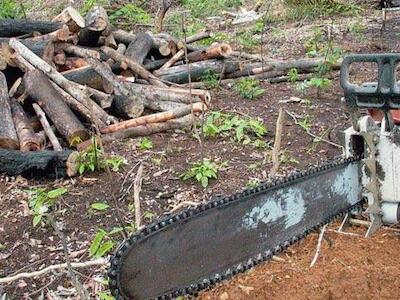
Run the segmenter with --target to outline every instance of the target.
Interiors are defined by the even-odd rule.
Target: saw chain
[[[108,274],[109,278],[109,287],[113,296],[117,299],[125,299],[120,289],[121,288],[120,275],[123,261],[129,251],[141,242],[178,222],[182,222],[187,221],[201,214],[205,214],[210,210],[239,202],[244,201],[254,194],[258,194],[272,190],[282,189],[295,183],[304,181],[312,177],[317,176],[335,168],[340,168],[351,163],[360,161],[362,157],[358,156],[345,159],[341,158],[310,169],[306,171],[297,172],[284,178],[280,178],[268,183],[264,183],[257,187],[248,189],[242,192],[226,197],[216,199],[207,203],[203,203],[194,208],[190,208],[162,219],[152,224],[133,234],[121,244],[111,259],[111,266]],[[363,203],[363,199],[357,203],[339,211],[332,212],[328,217],[318,224],[304,230],[301,234],[297,234],[293,236],[289,236],[272,249],[268,249],[249,259],[232,266],[227,267],[224,272],[219,272],[210,277],[199,282],[194,282],[186,287],[168,291],[154,299],[171,299],[185,295],[195,295],[202,290],[209,288],[217,283],[230,278],[238,273],[242,273],[281,252],[290,246],[325,224],[330,222],[337,217],[341,217],[349,212],[360,208]]]

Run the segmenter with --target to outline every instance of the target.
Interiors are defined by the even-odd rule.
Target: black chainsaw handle
[[[344,58],[341,66],[340,75],[340,82],[342,89],[343,87],[346,102],[351,106],[367,108],[376,108],[384,110],[400,108],[400,87],[396,81],[396,67],[400,62],[400,53],[388,53],[384,54],[359,54],[349,55]],[[366,83],[362,85],[353,84],[349,82],[349,75],[350,65],[358,62],[365,62],[376,63],[378,70],[378,82],[370,83]]]

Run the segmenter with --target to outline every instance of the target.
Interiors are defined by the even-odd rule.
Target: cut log
[[[137,84],[133,83],[128,83],[125,85],[129,88],[134,90],[144,97],[148,102],[163,101],[168,101],[181,103],[186,104],[192,104],[190,103],[201,101],[207,105],[209,105],[211,100],[211,96],[209,91],[197,89],[191,89],[179,88],[175,87],[163,88],[146,85]]]
[[[88,90],[91,95],[92,99],[102,108],[104,109],[109,108],[111,107],[113,100],[113,96],[98,90],[90,87],[87,87]]]
[[[19,149],[19,143],[16,131],[13,120],[9,101],[8,88],[5,76],[1,71],[0,74],[0,120],[1,118],[0,127],[0,148],[11,149]]]
[[[91,57],[96,59],[100,59],[100,55],[98,51],[82,47],[69,44],[65,43],[59,43],[55,45],[56,51],[62,50],[66,53],[70,54],[72,56],[80,57],[84,58]]]
[[[206,29],[186,38],[186,44],[190,44],[207,38],[212,37],[212,36],[211,32],[207,29]],[[185,41],[179,41],[177,44],[177,45],[179,49],[183,49],[185,45]]]
[[[125,54],[125,56],[139,63],[139,64],[143,64],[143,62],[145,58],[153,47],[154,42],[152,37],[150,34],[146,33],[138,33],[136,36],[135,40],[132,41],[127,48]]]
[[[161,55],[166,56],[174,55],[177,53],[178,49],[176,42],[172,40],[168,40],[170,41],[164,42],[162,43],[159,48],[159,51]]]
[[[90,97],[88,89],[84,86],[78,84],[68,80],[63,76],[54,68],[52,67],[33,53],[16,39],[10,39],[10,46],[25,60],[24,64],[32,65],[43,72],[57,84],[72,96],[88,108],[93,110],[94,113],[106,123],[106,124],[115,118],[110,116],[95,103],[93,101]]]
[[[202,103],[196,103],[192,105],[186,105],[175,110],[158,113],[144,116],[137,118],[125,121],[115,124],[109,126],[101,129],[101,133],[110,133],[130,128],[154,123],[159,123],[167,121],[172,119],[176,119],[187,115],[193,112],[200,112],[206,109],[206,106]]]
[[[103,126],[106,124],[112,123],[114,121],[107,118],[109,117],[95,102],[91,102],[93,106],[92,108],[88,108],[65,91],[56,84],[52,82],[53,87],[58,91],[68,105],[70,107],[76,112],[78,113],[85,119],[92,124],[99,126]]]
[[[107,47],[102,47],[101,50],[104,54],[108,56],[114,60],[122,64],[125,63],[130,69],[149,82],[154,85],[163,87],[167,87],[167,85],[165,84],[158,78],[148,71],[141,65],[135,61],[126,57],[126,56],[120,54],[115,50],[111,48]]]
[[[119,80],[117,76],[113,74],[109,66],[93,59],[89,58],[88,62],[92,65],[96,72],[112,85],[114,89],[114,100],[112,106],[113,110],[119,115],[126,117],[134,118],[139,116],[143,113],[144,107],[142,98],[140,94],[134,91],[128,90]]]
[[[270,65],[264,65],[264,66],[260,63],[256,63],[258,64],[251,64],[245,65],[242,69],[225,75],[225,78],[229,79],[232,78],[236,78],[249,76],[271,71],[274,67]]]
[[[60,22],[67,25],[70,31],[76,33],[80,31],[81,29],[85,27],[85,20],[77,10],[70,6],[66,8],[60,13],[60,14],[53,18],[53,22]]]
[[[230,56],[232,52],[232,49],[230,45],[223,43],[211,46],[205,50],[192,52],[187,55],[187,59],[189,62],[193,62],[207,60],[215,58],[225,58]]]
[[[85,128],[66,104],[62,97],[52,85],[44,73],[38,70],[33,70],[25,74],[24,79],[24,84],[27,92],[43,109],[52,121],[60,134],[67,140],[69,145],[74,146],[80,141],[85,141],[90,137]]]
[[[153,111],[160,112],[165,112],[178,109],[184,106],[185,106],[185,104],[177,102],[167,101],[150,101],[146,99],[144,99],[144,104],[145,108],[147,108]],[[201,102],[199,100],[195,101],[197,99],[194,99],[193,103]]]
[[[208,61],[195,62],[190,64],[190,70],[191,80],[194,81],[200,80],[206,71],[210,70],[220,74],[223,70],[227,73],[233,72],[239,69],[239,62],[234,62],[219,60],[206,60]],[[163,80],[176,83],[185,83],[189,82],[189,71],[188,65],[180,65],[169,68],[165,70],[160,70],[154,71],[154,74]]]
[[[33,103],[33,107],[36,113],[39,118],[40,122],[45,133],[52,145],[54,150],[57,151],[62,151],[62,148],[48,121],[44,112],[37,103]]]
[[[173,66],[178,60],[182,59],[185,54],[185,53],[184,49],[181,49],[166,62],[160,69],[160,70],[164,70],[169,68]]]
[[[113,35],[116,41],[123,44],[128,45],[136,38],[136,35],[132,33],[130,33],[124,30],[119,29],[113,31]]]
[[[0,37],[11,37],[30,33],[35,31],[40,33],[45,34],[55,31],[63,26],[63,24],[59,22],[52,22],[31,20],[21,19],[2,19],[0,22]]]
[[[194,122],[194,118],[192,114],[187,115],[187,116],[177,119],[168,120],[168,121],[160,123],[156,123],[134,127],[108,134],[102,135],[101,140],[103,144],[111,143],[112,142],[118,140],[129,138],[142,136],[146,136],[167,131],[169,130],[186,128],[191,126]],[[85,141],[77,146],[77,149],[81,151],[88,148],[92,143],[92,141]]]
[[[163,58],[165,59],[153,60],[147,60],[147,59],[143,62],[145,63],[144,66],[148,71],[153,71],[160,68],[161,67],[167,62],[169,61],[169,58]]]
[[[28,178],[39,178],[47,177],[56,178],[68,176],[73,176],[77,175],[77,171],[78,165],[77,160],[79,156],[78,152],[69,150],[63,151],[48,151],[26,152],[7,150],[0,150],[0,172],[12,176],[23,175],[21,176]]]
[[[106,93],[112,93],[113,89],[112,85],[107,82],[96,72],[92,66],[86,64],[86,66],[62,72],[62,75],[69,80],[80,84],[88,86],[94,89],[100,90]]]
[[[99,39],[103,32],[110,26],[108,17],[107,13],[103,7],[99,6],[95,6],[91,9],[90,9],[85,18],[85,28],[82,29],[79,34],[79,40],[78,44],[85,46],[89,46],[93,47],[98,45]]]
[[[63,50],[62,52],[60,52],[56,54],[55,53],[54,59],[54,63],[59,66],[65,65],[66,61],[66,55]]]
[[[64,71],[76,69],[81,68],[88,65],[88,64],[85,59],[77,57],[67,57],[66,59]]]
[[[27,117],[22,107],[14,98],[10,99],[10,103],[13,119],[19,140],[20,146],[20,151],[35,151],[42,150],[43,146],[34,131],[31,125],[30,121]]]

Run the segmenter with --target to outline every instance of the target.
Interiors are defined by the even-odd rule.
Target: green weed
[[[129,4],[125,4],[114,12],[110,13],[109,18],[112,24],[116,25],[121,22],[128,23],[129,25],[140,24],[148,24],[152,23],[153,18],[151,14],[150,14],[142,8],[132,3],[127,3]]]
[[[310,79],[309,84],[310,87],[315,87],[317,90],[317,96],[320,97],[321,91],[326,89],[330,87],[332,83],[330,79],[326,78],[316,77],[314,77]]]
[[[292,68],[288,71],[287,75],[289,83],[290,82],[294,82],[298,81],[300,77],[298,72],[296,68]]]
[[[77,160],[78,164],[78,171],[81,175],[86,172],[93,172],[97,170],[99,171],[104,170],[108,167],[114,171],[118,171],[124,163],[124,159],[119,156],[106,156],[103,151],[103,150],[98,147],[93,139],[94,143],[85,150],[80,152]]]
[[[138,148],[141,150],[149,150],[153,148],[153,143],[149,138],[145,137],[141,139],[140,139],[138,143],[137,144]]]
[[[347,2],[332,0],[283,0],[287,8],[286,16],[290,19],[302,19],[306,18],[313,19],[320,17],[326,17],[334,15],[348,15],[352,16],[357,15],[362,11],[361,5],[354,4],[349,1]]]
[[[203,1],[195,0],[180,0],[183,6],[191,11],[191,15],[196,18],[215,15],[219,15],[221,11],[228,9],[228,8],[237,7],[244,4],[244,0],[201,0]]]
[[[230,114],[226,114],[219,112],[212,112],[207,118],[205,123],[203,127],[203,132],[206,137],[215,137],[219,135],[226,136],[232,135],[235,141],[246,145],[252,143],[256,146],[261,146],[259,139],[263,137],[267,133],[267,129],[261,121],[257,119],[251,118],[242,118]]]
[[[0,19],[6,19],[4,18],[10,19],[14,19],[22,17],[23,13],[22,7],[21,5],[23,4],[18,4],[13,0],[1,0],[0,3]]]
[[[85,0],[81,9],[80,8],[80,12],[82,15],[86,15],[88,11],[92,9],[95,6],[102,6],[109,5],[109,1],[105,0]]]
[[[69,191],[65,188],[61,188],[55,189],[48,191],[46,189],[40,188],[41,189],[36,189],[32,191],[33,195],[28,204],[32,211],[33,217],[33,226],[37,226],[40,223],[42,223],[43,219],[48,212],[56,203],[59,197],[60,197]]]
[[[253,32],[249,31],[242,31],[237,34],[238,43],[239,41],[240,45],[247,49],[251,50],[252,49],[256,46],[260,45],[261,39],[260,41],[260,37],[254,34]]]
[[[182,174],[181,177],[184,180],[192,179],[193,178],[199,182],[202,186],[204,188],[205,188],[209,185],[209,181],[213,179],[217,179],[219,166],[214,162],[207,159],[204,159],[204,160],[197,162],[194,163],[191,168]]]
[[[283,151],[280,155],[279,159],[281,164],[299,164],[299,161],[295,158],[290,156],[290,155],[287,151]]]
[[[215,71],[211,70],[208,70],[204,72],[202,77],[201,78],[202,80],[205,84],[208,89],[215,89],[219,87],[219,76]]]
[[[261,97],[265,92],[265,90],[259,86],[259,82],[257,79],[251,78],[245,78],[238,81],[234,83],[234,89],[238,94],[247,99],[255,99]]]
[[[251,178],[253,179],[249,179],[246,185],[249,188],[254,188],[259,186],[261,182],[260,180],[256,178]]]

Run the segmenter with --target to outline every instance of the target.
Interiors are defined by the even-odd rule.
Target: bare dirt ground
[[[199,143],[191,132],[178,131],[150,136],[154,148],[140,151],[137,138],[116,142],[106,147],[106,152],[122,156],[127,161],[123,168],[109,177],[107,173],[94,173],[71,179],[65,179],[48,182],[0,176],[0,278],[24,271],[28,272],[65,261],[60,239],[50,226],[33,227],[31,214],[28,207],[29,190],[40,187],[52,188],[65,187],[69,190],[61,199],[53,210],[54,217],[67,239],[68,249],[72,261],[90,261],[88,249],[98,229],[110,231],[121,226],[118,214],[125,226],[133,223],[134,215],[131,209],[134,197],[128,191],[134,179],[139,162],[144,164],[144,181],[141,193],[141,201],[146,223],[172,209],[184,201],[202,202],[217,194],[230,194],[243,189],[251,179],[266,180],[271,167],[270,148],[262,149],[234,142],[231,137],[207,138],[204,143],[204,156],[223,165],[216,179],[205,190],[193,181],[183,181],[178,177],[200,158]],[[215,288],[200,295],[198,299],[383,299],[397,299],[399,294],[399,281],[398,234],[382,230],[371,239],[361,237],[366,229],[352,228],[348,230],[361,236],[348,236],[328,231],[316,266],[310,270],[309,265],[315,251],[317,234],[312,234],[280,256],[286,261],[266,263]],[[303,93],[296,90],[297,83],[261,84],[266,91],[260,99],[248,100],[241,97],[230,87],[226,85],[212,91],[212,110],[261,119],[269,131],[263,139],[269,146],[273,143],[276,121],[280,107],[301,119],[309,119],[309,131],[318,136],[331,132],[324,138],[339,144],[338,131],[351,125],[346,110],[340,101],[342,92],[338,82],[338,72],[334,70],[331,74],[333,85],[318,96],[315,89],[308,89]],[[271,33],[266,33],[264,44],[264,55],[273,58],[300,58],[305,56],[304,42],[316,26],[333,23],[334,43],[347,52],[376,52],[397,50],[396,40],[390,31],[381,39],[379,35],[381,24],[380,11],[366,10],[360,17],[360,22],[367,27],[361,34],[348,33],[346,25],[353,19],[346,17],[297,22],[279,22],[272,25],[284,33],[278,37]],[[300,126],[296,125],[290,115],[285,116],[282,150],[284,154],[278,176],[282,176],[294,170],[303,169],[342,154],[342,149],[325,142],[317,141]],[[77,299],[73,284],[65,271],[55,271],[37,278],[20,280],[0,287],[9,299],[34,299],[46,296],[50,299],[66,298]],[[91,298],[99,298],[99,292],[107,290],[106,279],[106,266],[95,268],[78,270],[77,277],[91,293]],[[92,212],[90,205],[96,202],[106,202],[111,208],[102,212]],[[108,237],[116,244],[124,238],[118,233]],[[288,101],[292,96],[304,100],[300,102]],[[113,193],[118,201],[113,201]]]

